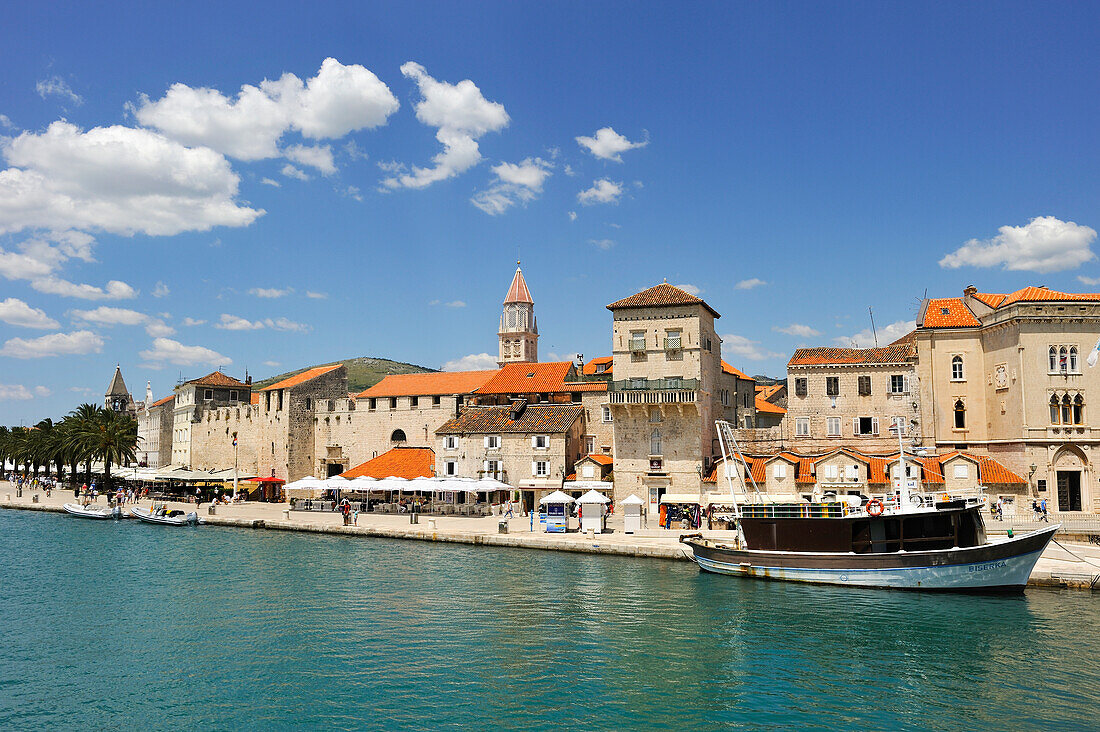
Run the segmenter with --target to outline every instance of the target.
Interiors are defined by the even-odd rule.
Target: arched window
[[[951,361],[951,378],[954,380],[963,380],[963,360],[961,355],[955,355]]]
[[[1067,372],[1068,360],[1067,355],[1067,350],[1064,346],[1059,349],[1059,370],[1063,373]]]
[[[1071,346],[1069,350],[1069,371],[1075,374],[1078,370],[1078,350],[1076,346]]]
[[[509,308],[509,326],[513,328],[517,326],[517,309],[513,307],[514,308]]]
[[[1049,365],[1048,369],[1051,373],[1057,371],[1057,353],[1055,347],[1051,346],[1048,353]]]
[[[954,424],[956,429],[965,429],[966,425],[966,414],[965,405],[961,399],[955,402],[954,407]]]
[[[660,408],[651,408],[650,410],[649,421],[652,423],[657,423],[662,422],[662,414]]]
[[[391,435],[391,442],[404,442],[407,440],[406,435],[403,430],[399,429],[395,429]]]
[[[1072,424],[1072,402],[1070,396],[1067,394],[1062,397],[1061,412],[1061,423],[1065,425]]]
[[[1073,403],[1073,423],[1076,425],[1084,425],[1084,401],[1082,396],[1079,394],[1075,396]]]
[[[1057,395],[1052,395],[1050,399],[1050,416],[1051,424],[1054,425],[1060,424],[1060,405]]]
[[[650,455],[662,455],[662,437],[659,429],[654,429],[651,434]]]

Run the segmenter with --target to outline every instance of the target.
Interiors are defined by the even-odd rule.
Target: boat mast
[[[723,458],[723,469],[731,497],[734,502],[735,512],[738,518],[740,517],[740,506],[735,495],[733,479],[729,467],[733,462],[734,455],[745,467],[745,471],[751,481],[753,490],[758,499],[760,492],[751,472],[751,468],[745,460],[734,435],[732,426],[726,420],[716,420],[717,433]],[[741,483],[746,499],[749,497],[746,483],[742,479]]]
[[[899,466],[900,478],[896,488],[897,511],[902,510],[902,497],[908,482],[907,467],[904,455],[904,451],[902,422],[903,418],[899,417],[893,417],[893,428],[897,433],[899,444]]]

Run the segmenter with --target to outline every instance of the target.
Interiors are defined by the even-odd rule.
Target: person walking
[[[1040,500],[1040,511],[1041,513],[1040,520],[1044,522],[1049,522],[1048,515],[1048,509],[1046,497]]]

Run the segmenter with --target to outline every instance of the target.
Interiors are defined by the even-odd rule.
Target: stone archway
[[[1091,469],[1088,457],[1077,445],[1064,445],[1054,453],[1049,470],[1048,489],[1051,502],[1058,511],[1082,511],[1091,509],[1091,497],[1090,482]]]

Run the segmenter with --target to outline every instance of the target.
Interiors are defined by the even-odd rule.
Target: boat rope
[[[1055,539],[1052,539],[1052,542],[1071,555],[1080,561],[1095,567],[1100,568],[1100,564],[1096,564],[1093,562],[1078,555]]]

